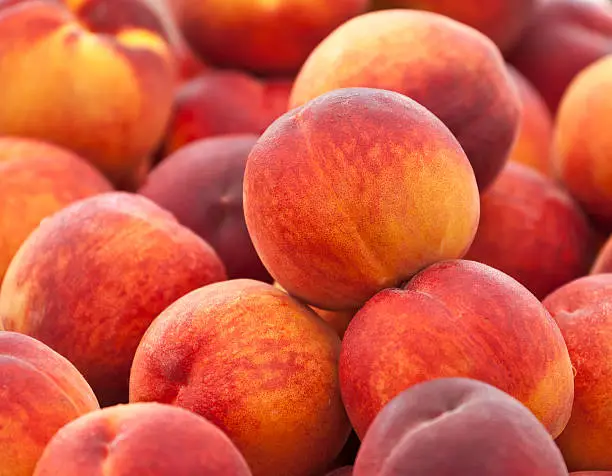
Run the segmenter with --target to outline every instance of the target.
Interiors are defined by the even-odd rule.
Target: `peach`
[[[554,128],[551,114],[546,104],[540,94],[528,80],[512,66],[508,65],[510,75],[518,91],[522,106],[521,124],[518,135],[509,156],[509,161],[523,163],[548,176],[552,176],[552,155],[553,133]]]
[[[177,5],[176,10],[179,25],[190,44],[201,57],[220,67],[244,69],[266,74],[293,74],[298,70],[313,48],[335,28],[350,18],[366,10],[368,0],[268,0],[171,0]]]
[[[127,400],[129,373],[134,353],[142,336],[153,319],[172,302],[192,290],[225,277],[223,265],[214,251],[207,243],[175,220],[172,215],[142,196],[113,192],[82,200],[70,205],[43,222],[27,239],[11,262],[0,291],[0,318],[5,329],[27,334],[40,340],[70,360],[84,375],[93,388],[102,404],[107,405]]]
[[[151,10],[138,0],[124,0],[119,8],[112,0],[66,0],[67,7],[58,3],[32,0],[0,9],[0,75],[3,79],[0,91],[0,135],[15,135],[41,139],[67,148],[86,158],[122,189],[134,189],[144,177],[149,166],[149,158],[161,140],[171,112],[174,77],[172,56],[160,23]]]
[[[373,0],[373,4],[378,8],[413,8],[435,12],[447,16],[476,29],[488,36],[503,50],[511,46],[517,40],[533,14],[538,0],[532,0],[488,0],[484,3],[480,0]]]
[[[480,189],[486,188],[503,167],[513,144],[520,122],[520,102],[499,51],[489,39],[474,29],[439,14],[410,10],[383,10],[362,15],[347,22],[336,30],[317,46],[303,66],[295,81],[290,100],[290,107],[296,107],[324,93],[338,88],[367,87],[391,90],[404,94],[424,106],[441,119],[459,141],[472,164]]]
[[[564,0],[550,0],[542,2],[518,43],[508,55],[508,59],[539,91],[545,100],[551,111],[556,112],[559,103],[566,89],[575,76],[586,67],[603,56],[612,53],[612,5],[608,2]]]
[[[0,331],[0,399],[2,403],[0,410],[0,476],[30,476],[47,443],[62,426],[82,415],[99,408],[94,393],[83,377],[69,361],[39,341],[19,333]]]
[[[340,342],[338,336],[308,308],[271,285],[251,280],[232,280],[203,287],[188,294],[170,306],[154,321],[141,341],[134,360],[130,382],[130,402],[154,401],[174,404],[200,414],[221,428],[242,452],[254,475],[307,476],[323,472],[341,450],[349,434],[350,426],[341,401],[337,370]]]
[[[603,246],[600,250],[593,265],[591,269],[591,274],[612,273],[612,237],[608,237]]]
[[[102,474],[106,476],[133,476],[137,475],[158,476],[196,475],[217,476],[251,476],[250,471],[243,457],[223,432],[202,417],[183,409],[173,406],[154,403],[143,403],[115,406],[87,414],[64,426],[50,441],[37,465],[33,476],[92,476]]]
[[[95,169],[84,160],[67,150],[40,141],[9,137],[0,137],[0,233],[0,284],[12,258],[20,246],[42,220],[77,200],[112,190],[110,183]]]
[[[594,251],[592,231],[585,215],[569,194],[550,179],[527,167],[517,163],[509,163],[493,185],[481,197],[481,219],[475,239],[465,258],[478,261],[498,269],[516,279],[540,299],[564,284],[588,273]]]
[[[237,135],[205,139],[194,142],[180,149],[166,159],[152,171],[140,193],[172,213],[180,223],[189,228],[209,243],[217,252],[226,267],[229,278],[249,278],[269,281],[270,277],[260,260],[253,246],[246,227],[242,203],[243,193],[243,179],[246,162],[250,151],[257,140],[257,135]]]
[[[353,474],[353,467],[351,466],[345,466],[329,473],[328,474],[327,476],[352,476]]]
[[[609,94],[612,83],[612,54],[594,63],[578,75],[567,90],[559,109],[555,134],[555,142],[556,152],[554,164],[556,174],[568,190],[581,204],[584,209],[598,225],[608,232],[612,230],[612,137],[601,118],[605,118],[612,114],[612,99]]]
[[[261,134],[276,119],[287,111],[290,91],[293,83],[288,80],[260,80],[240,71],[209,71],[184,84],[177,93],[174,112],[170,123],[165,145],[168,154],[193,141],[218,135],[233,134]]]
[[[612,436],[612,405],[610,396],[612,395],[612,349],[609,344],[612,333],[612,274],[599,274],[578,279],[560,288],[547,297],[543,302],[558,324],[565,339],[575,371],[575,398],[571,417],[567,426],[557,441],[570,470],[612,470],[612,456],[609,451],[609,443]]]
[[[540,301],[514,279],[491,267],[467,260],[451,260],[435,264],[422,271],[401,289],[387,289],[377,294],[355,315],[344,337],[339,366],[342,396],[350,419],[357,433],[362,439],[374,418],[389,401],[406,389],[420,382],[446,377],[468,377],[491,384],[518,399],[534,413],[554,438],[560,434],[569,419],[573,400],[573,373],[568,351],[559,329]]]
[[[399,284],[427,265],[443,259],[461,257],[471,245],[479,220],[479,194],[472,169],[458,142],[441,121],[419,104],[398,93],[366,88],[354,88],[333,91],[289,112],[273,123],[259,139],[248,158],[244,183],[244,203],[246,223],[257,252],[270,273],[290,294],[316,307],[332,310],[357,309],[379,290]]]
[[[402,474],[413,476],[453,476],[457,475],[482,476],[567,476],[567,470],[560,452],[543,426],[527,408],[514,398],[492,386],[475,380],[460,378],[444,378],[421,383],[401,393],[385,406],[374,421],[364,440],[353,471],[354,476],[394,476]]]

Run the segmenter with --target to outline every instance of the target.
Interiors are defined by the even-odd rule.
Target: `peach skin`
[[[564,284],[588,273],[595,251],[594,234],[586,217],[578,205],[567,192],[550,179],[523,165],[516,163],[509,163],[493,185],[481,197],[481,219],[475,239],[465,258],[481,262],[500,270],[516,279],[540,299]]]
[[[473,171],[459,143],[441,121],[415,101],[395,92],[364,88],[351,88],[330,92],[282,116],[269,127],[252,150],[247,163],[244,182],[244,204],[247,227],[260,258],[275,280],[293,296],[319,308],[331,310],[357,309],[379,290],[400,284],[424,267],[439,260],[464,256],[472,241],[479,221],[479,195]]]
[[[522,105],[521,123],[518,135],[509,156],[509,161],[521,163],[531,167],[548,176],[553,176],[552,164],[553,142],[553,133],[554,129],[552,116],[546,104],[540,94],[528,80],[512,66],[508,65],[510,75],[517,89]]]
[[[541,0],[540,5],[518,43],[507,55],[508,60],[538,89],[552,112],[556,113],[560,101],[566,89],[576,75],[582,70],[605,55],[612,54],[612,6],[609,1]]]
[[[61,427],[80,416],[99,408],[95,395],[85,379],[69,361],[42,343],[28,336],[14,332],[0,331],[0,422],[0,476],[32,476],[36,464],[48,442]]]
[[[233,280],[206,286],[183,297],[169,307],[154,321],[141,341],[133,363],[130,382],[130,402],[154,401],[177,405],[202,415],[224,431],[242,453],[255,476],[307,476],[323,473],[341,450],[350,432],[350,426],[341,400],[337,371],[340,342],[335,332],[305,306],[271,285],[251,280]]]
[[[514,396],[534,413],[554,438],[565,428],[572,408],[574,377],[568,351],[559,328],[539,300],[515,280],[500,271],[479,263],[463,260],[450,260],[432,265],[417,275],[401,289],[387,289],[377,294],[355,315],[344,336],[339,367],[342,396],[349,417],[357,433],[362,439],[374,418],[388,402],[404,390],[424,381],[447,377],[465,377],[486,382]]]
[[[27,334],[40,340],[67,358],[83,373],[104,406],[127,401],[129,373],[135,351],[142,336],[153,319],[172,302],[195,288],[226,278],[223,265],[211,246],[175,220],[172,215],[145,198],[134,194],[112,192],[76,202],[41,223],[20,248],[10,265],[0,290],[0,318],[5,329]]]
[[[609,94],[612,83],[612,54],[594,63],[579,74],[572,83],[564,96],[558,112],[555,135],[556,152],[553,164],[557,176],[570,193],[576,198],[598,226],[608,232],[612,231],[612,137],[606,124],[601,118],[611,117],[612,111],[612,99]]]
[[[558,324],[565,339],[575,371],[575,396],[571,418],[567,426],[557,441],[570,470],[612,470],[612,456],[609,451],[609,443],[612,438],[612,351],[610,344],[612,337],[612,274],[599,274],[580,278],[560,288],[547,297],[543,302]]]
[[[175,6],[178,22],[184,35],[194,49],[202,58],[219,67],[249,70],[264,75],[295,74],[312,49],[334,29],[348,19],[365,11],[369,0],[261,0],[170,0]]]
[[[152,29],[159,25],[151,11],[137,0],[124,0],[119,8],[112,0],[66,0],[67,7],[57,3],[32,0],[0,10],[0,75],[3,79],[0,94],[0,135],[15,135],[41,139],[69,149],[87,159],[107,176],[118,188],[132,190],[141,183],[150,165],[150,156],[161,141],[171,112],[174,78],[172,54],[162,34]]]
[[[169,126],[165,142],[165,153],[172,153],[190,142],[219,135],[236,134],[262,134],[271,123],[288,110],[289,96],[293,82],[289,80],[261,80],[239,71],[209,71],[182,85],[176,95],[173,114]]]
[[[485,2],[478,0],[372,0],[374,6],[378,8],[411,8],[425,10],[445,15],[478,30],[493,40],[501,50],[506,50],[516,42],[534,13],[538,0],[489,0]]]
[[[210,138],[194,142],[178,150],[167,158],[150,173],[145,184],[139,192],[173,214],[181,224],[189,228],[205,240],[214,248],[225,265],[229,279],[246,278],[270,281],[271,279],[254,248],[246,227],[242,202],[243,198],[243,177],[248,156],[257,139],[256,135],[230,135],[223,137]]]
[[[296,78],[290,101],[290,107],[296,107],[326,92],[340,88],[359,87],[379,88],[404,94],[430,110],[447,126],[460,143],[471,163],[480,189],[484,190],[494,179],[504,166],[518,130],[520,118],[520,102],[500,52],[491,40],[476,30],[439,14],[412,10],[383,10],[362,15],[346,22],[319,44],[309,57]]]
[[[252,476],[243,457],[225,434],[211,423],[196,414],[174,406],[151,403],[119,405],[87,414],[63,427],[49,443],[36,467],[33,476],[187,476],[191,475],[212,476]]]
[[[533,414],[516,399],[492,386],[475,380],[462,378],[441,378],[422,383],[404,391],[386,405],[376,418],[365,437],[353,471],[354,476],[560,476],[567,476],[567,470],[561,454],[550,435]]]
[[[84,160],[67,150],[40,141],[13,137],[0,137],[0,225],[0,284],[12,259],[23,242],[41,221],[75,201],[112,190],[110,183],[95,169]]]

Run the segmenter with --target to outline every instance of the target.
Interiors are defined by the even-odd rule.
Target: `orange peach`
[[[256,249],[268,271],[290,294],[311,305],[328,310],[357,309],[379,290],[399,284],[426,266],[442,259],[461,257],[471,245],[479,220],[479,194],[472,169],[458,142],[441,121],[419,104],[396,92],[364,88],[333,91],[287,113],[269,127],[252,150],[246,168],[244,186],[244,203],[247,226]]]
[[[237,135],[213,138],[194,142],[178,150],[166,159],[152,171],[140,193],[172,213],[180,223],[189,228],[209,243],[216,250],[226,267],[229,278],[249,278],[269,281],[270,277],[254,248],[246,227],[242,203],[243,195],[243,179],[246,162],[250,151],[257,140],[256,135]]]
[[[12,258],[20,246],[42,220],[77,200],[112,190],[110,183],[95,169],[82,159],[69,151],[40,141],[0,136],[0,284]]]
[[[535,10],[538,0],[488,0],[484,2],[479,0],[372,0],[375,7],[380,8],[413,8],[435,12],[447,16],[472,27],[480,31],[489,37],[503,50],[511,46],[518,39],[520,34],[527,24]]]
[[[601,248],[591,269],[591,274],[612,273],[612,237],[608,237]]]
[[[528,80],[512,66],[508,65],[510,75],[518,91],[522,106],[521,124],[518,135],[509,156],[509,161],[523,163],[548,176],[552,175],[553,120],[550,111],[540,94]]]
[[[540,92],[552,112],[556,112],[560,101],[566,89],[575,76],[583,69],[600,58],[612,52],[612,5],[607,1],[548,0],[542,2],[518,43],[508,54],[508,59]]]
[[[439,14],[412,10],[385,10],[370,13],[354,18],[338,28],[316,47],[296,78],[290,101],[290,107],[296,107],[324,93],[338,88],[367,87],[391,90],[404,94],[424,106],[436,115],[458,139],[470,161],[481,189],[489,185],[505,164],[518,130],[520,117],[520,102],[499,50],[489,39],[474,29]]]
[[[493,185],[481,197],[481,219],[475,239],[465,258],[478,261],[498,269],[516,279],[540,299],[564,284],[588,273],[594,251],[592,231],[585,215],[568,193],[551,180],[532,169],[517,163],[509,163]]]
[[[45,140],[72,150],[95,165],[120,188],[133,189],[141,182],[149,166],[149,158],[161,140],[171,112],[174,78],[172,56],[158,20],[147,6],[138,0],[124,0],[119,7],[113,0],[66,0],[67,7],[58,3],[31,0],[0,10],[0,75],[3,79],[0,91],[0,135],[17,135]]]
[[[207,243],[175,220],[172,215],[144,197],[125,193],[113,192],[82,200],[67,207],[41,223],[40,227],[30,235],[11,262],[0,291],[0,318],[5,329],[25,333],[42,341],[69,359],[86,377],[103,405],[126,401],[130,368],[139,341],[153,319],[170,304],[193,289],[226,278],[223,265],[212,248]]]
[[[226,68],[239,68],[267,74],[293,74],[297,71],[313,48],[335,28],[350,18],[365,11],[369,0],[262,0],[171,0],[176,6],[178,22],[186,38],[194,49],[201,57],[215,65]]]
[[[353,471],[354,476],[459,476],[567,476],[567,470],[560,452],[543,426],[526,407],[506,393],[479,381],[461,378],[444,378],[421,383],[403,392],[386,405],[374,421],[365,437]]]
[[[251,476],[250,471],[243,457],[223,432],[202,417],[180,408],[154,403],[119,405],[87,414],[64,426],[50,441],[37,465],[33,476],[92,476],[102,474],[106,476],[179,476],[195,475],[210,476]]]
[[[565,339],[575,371],[575,396],[571,418],[567,426],[557,441],[570,470],[612,470],[612,456],[609,450],[609,443],[612,438],[612,350],[610,343],[612,336],[612,274],[599,274],[578,279],[560,288],[547,297],[543,302],[558,324]]]
[[[19,333],[0,331],[0,434],[0,476],[30,476],[47,443],[59,429],[67,423],[99,407],[93,392],[83,377],[70,362],[37,340]]]
[[[167,153],[172,153],[188,143],[201,139],[219,135],[248,133],[260,135],[276,119],[287,111],[290,91],[293,83],[288,80],[260,80],[240,71],[209,71],[184,84],[177,92],[174,111],[167,134],[165,148]]]
[[[130,378],[130,402],[154,401],[174,404],[200,414],[221,428],[232,440],[245,457],[254,475],[307,476],[323,472],[341,450],[349,434],[350,426],[341,400],[337,371],[340,341],[337,335],[309,309],[273,286],[252,280],[232,280],[203,287],[180,299],[165,310],[152,324],[143,338],[136,353]]]
[[[344,337],[339,367],[342,396],[350,419],[357,433],[362,439],[374,418],[389,401],[406,389],[421,382],[446,377],[465,377],[489,383],[518,399],[534,413],[554,438],[560,434],[569,420],[573,398],[573,373],[568,351],[559,328],[539,300],[515,280],[500,271],[479,263],[463,260],[452,260],[434,264],[420,273],[401,289],[387,289],[377,294],[355,315]]]
[[[612,54],[598,61],[581,72],[566,91],[558,112],[555,136],[556,151],[554,165],[556,174],[568,190],[581,204],[585,210],[597,224],[608,232],[612,230],[612,137],[604,119],[612,115],[612,98],[609,93],[612,83]]]

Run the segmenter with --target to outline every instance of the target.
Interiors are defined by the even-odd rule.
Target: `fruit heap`
[[[612,475],[612,140],[606,120],[612,117],[612,4],[605,0],[0,0],[0,476],[525,476]]]

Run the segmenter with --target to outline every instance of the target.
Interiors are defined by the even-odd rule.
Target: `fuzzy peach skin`
[[[521,163],[529,166],[548,176],[552,176],[553,133],[554,129],[552,116],[546,104],[540,94],[528,80],[512,66],[508,65],[510,75],[518,91],[522,107],[521,123],[518,135],[509,156],[509,161]]]
[[[335,28],[350,18],[365,11],[369,0],[265,0],[170,0],[176,7],[178,23],[184,35],[195,51],[204,59],[219,67],[244,69],[263,74],[295,74],[313,48]]]
[[[174,404],[200,414],[221,428],[232,440],[245,457],[254,475],[305,476],[322,473],[341,450],[349,434],[350,426],[341,400],[337,372],[337,365],[340,343],[338,336],[310,310],[273,286],[252,280],[233,280],[207,286],[193,292],[174,303],[155,320],[143,338],[135,357],[130,378],[130,402],[155,401]]]
[[[0,476],[31,476],[35,466],[49,440],[64,425],[80,416],[99,408],[95,395],[83,377],[69,361],[39,341],[19,333],[0,331],[0,422]]]
[[[588,273],[594,254],[594,237],[587,218],[572,197],[552,180],[526,166],[516,163],[509,163],[493,185],[481,197],[481,219],[475,239],[465,258],[478,261],[500,270],[516,279],[540,299],[564,284]]]
[[[189,475],[224,476],[251,476],[250,471],[243,457],[225,434],[211,423],[196,414],[174,406],[155,403],[142,403],[127,405],[119,405],[90,413],[64,426],[49,443],[36,467],[33,476],[123,476],[185,476]]]
[[[82,200],[65,208],[44,222],[23,244],[9,267],[0,291],[0,319],[5,329],[25,333],[42,341],[69,359],[84,374],[104,406],[127,401],[129,373],[134,353],[142,336],[153,319],[171,303],[192,290],[226,277],[223,265],[210,245],[175,220],[171,214],[140,195],[113,192]]]
[[[575,371],[575,396],[572,415],[566,428],[557,440],[570,470],[612,470],[612,457],[609,450],[609,443],[612,438],[612,405],[610,397],[612,393],[612,349],[609,344],[612,337],[612,274],[599,274],[578,279],[560,288],[547,297],[543,302],[558,324],[565,339]]]
[[[556,175],[568,190],[579,202],[596,223],[608,232],[612,231],[612,136],[603,122],[598,119],[612,116],[612,98],[609,93],[612,83],[612,54],[598,61],[584,70],[577,76],[568,89],[559,108],[555,134],[556,154],[554,164]]]
[[[11,137],[0,137],[0,284],[12,258],[20,246],[42,220],[77,200],[112,190],[110,183],[95,169],[84,160],[67,150],[40,141]]]
[[[289,96],[293,82],[289,80],[261,80],[241,71],[209,71],[182,85],[175,98],[174,110],[165,141],[165,153],[172,153],[190,142],[219,135],[248,133],[260,135],[271,123],[288,110]]]
[[[567,470],[561,454],[544,427],[526,407],[506,393],[482,382],[463,378],[441,378],[422,383],[404,391],[386,405],[376,418],[365,437],[353,471],[353,476],[397,476],[401,475],[420,476],[567,476]]]
[[[104,173],[120,189],[133,189],[141,182],[149,167],[149,157],[162,139],[171,111],[174,81],[173,58],[163,35],[151,29],[158,25],[152,12],[137,0],[125,0],[119,8],[112,0],[66,0],[68,7],[55,3],[33,0],[0,10],[0,75],[3,79],[0,91],[0,134],[39,138],[67,148],[86,158]]]
[[[540,92],[550,109],[554,114],[565,91],[573,79],[580,71],[605,55],[612,54],[612,5],[607,1],[546,0],[542,2],[518,43],[508,54],[508,59]]]
[[[410,8],[431,11],[447,16],[476,29],[488,36],[503,50],[507,49],[515,43],[535,11],[538,0],[488,0],[484,2],[476,0],[371,0],[375,8]]]
[[[468,377],[488,383],[508,393],[526,405],[540,420],[554,438],[560,434],[569,419],[573,400],[573,373],[568,351],[559,329],[539,300],[515,280],[500,271],[482,264],[465,260],[451,260],[432,265],[420,273],[401,289],[387,289],[377,294],[355,315],[344,336],[339,366],[342,395],[349,417],[357,433],[362,439],[374,418],[387,403],[404,390],[420,382],[445,377]]]
[[[438,14],[411,10],[385,10],[362,15],[347,22],[322,41],[312,53],[296,78],[290,101],[290,107],[296,107],[324,93],[338,88],[367,87],[391,90],[404,94],[424,106],[440,118],[457,138],[472,164],[480,188],[485,189],[503,167],[518,130],[520,117],[520,102],[509,76],[500,52],[488,38],[470,27]]]
[[[271,279],[254,248],[246,227],[242,203],[243,197],[243,177],[248,156],[257,139],[256,135],[233,135],[206,139],[194,142],[178,150],[167,158],[150,173],[145,184],[139,192],[173,214],[181,224],[191,229],[210,244],[217,252],[225,265],[230,279],[247,278],[270,281]]]
[[[332,310],[356,309],[379,290],[399,284],[424,267],[441,259],[461,257],[468,249],[476,232],[479,216],[478,189],[470,164],[456,139],[436,117],[416,102],[396,92],[364,88],[352,88],[330,92],[282,116],[269,127],[252,150],[247,163],[244,184],[244,206],[247,226],[256,249],[268,271],[290,294],[316,307]]]

